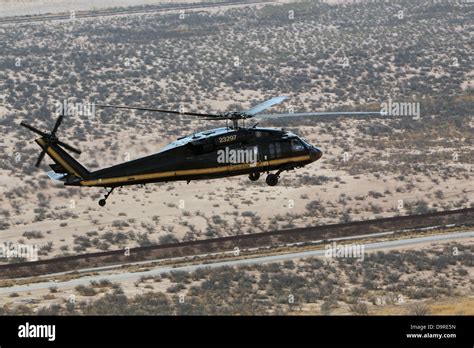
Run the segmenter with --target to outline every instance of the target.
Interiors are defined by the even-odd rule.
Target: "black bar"
[[[474,341],[473,328],[474,321],[472,316],[427,316],[421,317],[399,316],[382,317],[346,316],[312,317],[307,316],[289,317],[171,317],[159,316],[155,317],[70,317],[0,317],[0,347],[35,345],[80,345],[89,344],[110,345],[125,344],[133,347],[154,343],[158,346],[169,344],[215,345],[238,344],[274,345],[281,344],[293,346],[309,344],[314,347],[324,344],[363,345],[371,344],[382,345],[397,345],[467,347],[471,347]],[[55,325],[55,340],[50,343],[47,338],[18,338],[19,326],[27,323],[37,325]],[[456,338],[408,338],[406,334],[455,334]]]

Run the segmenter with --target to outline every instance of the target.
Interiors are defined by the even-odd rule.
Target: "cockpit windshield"
[[[291,140],[291,148],[293,152],[303,151],[305,147],[300,139],[296,138],[295,138]]]
[[[309,149],[313,147],[311,144],[304,139],[302,138],[300,138],[300,139],[307,149],[308,147]]]

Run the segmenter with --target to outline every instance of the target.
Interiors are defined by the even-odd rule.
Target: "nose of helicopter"
[[[322,157],[322,151],[315,147],[312,147],[310,151],[310,159],[312,162],[316,161]]]

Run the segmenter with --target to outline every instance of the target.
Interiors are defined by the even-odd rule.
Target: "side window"
[[[206,142],[202,142],[198,141],[200,142],[191,142],[186,145],[187,148],[192,154],[197,155],[205,154],[214,151],[214,144],[212,143]]]
[[[304,150],[304,148],[301,142],[297,139],[292,139],[291,142],[291,148],[293,152],[299,152]]]
[[[276,156],[277,158],[281,157],[281,152],[282,154],[281,147],[281,146],[279,142],[278,142],[276,143],[275,144],[275,148]]]
[[[269,146],[269,155],[270,159],[276,158],[275,157],[275,145],[272,143],[270,143]]]
[[[282,154],[285,155],[291,154],[291,142],[288,140],[286,140],[280,143]]]

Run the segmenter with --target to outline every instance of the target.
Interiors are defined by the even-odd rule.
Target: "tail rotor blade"
[[[55,134],[62,122],[64,117],[63,115],[60,115],[57,120],[51,133],[52,135],[56,135]]]
[[[41,153],[38,158],[37,163],[36,161],[35,167],[39,167],[46,153],[47,146]]]
[[[27,124],[23,122],[21,122],[20,125],[42,136],[43,136],[47,135],[43,132],[34,127]]]
[[[57,141],[57,144],[77,154],[81,154],[81,151],[78,149],[61,141]]]

